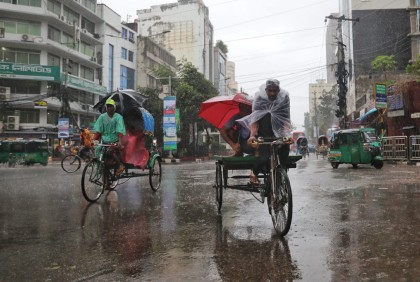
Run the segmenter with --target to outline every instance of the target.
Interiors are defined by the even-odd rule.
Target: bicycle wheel
[[[82,190],[83,195],[88,202],[94,202],[98,200],[104,191],[103,175],[103,171],[102,171],[100,162],[96,160],[93,160],[86,165],[83,171],[82,176],[81,184]]]
[[[61,162],[61,166],[64,171],[70,173],[76,172],[81,166],[81,160],[79,156],[75,155],[68,155],[64,157]]]
[[[223,200],[223,194],[222,169],[220,164],[218,163],[216,163],[216,175],[215,179],[216,197],[216,202],[218,213],[219,214],[221,213],[221,209]]]
[[[157,191],[160,188],[161,180],[162,173],[161,168],[161,160],[158,158],[156,158],[154,162],[152,167],[149,170],[149,180],[150,186],[153,191]]]
[[[268,201],[269,209],[274,227],[278,235],[285,236],[288,232],[290,228],[292,219],[292,212],[293,208],[292,193],[290,183],[288,176],[285,170],[278,166],[275,170],[275,179],[274,192],[271,188],[274,186],[270,184],[270,190],[269,197]]]

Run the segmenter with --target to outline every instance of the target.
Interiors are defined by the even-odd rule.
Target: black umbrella
[[[130,110],[130,109],[135,108],[142,107],[143,103],[146,99],[142,94],[136,91],[129,89],[124,90],[118,90],[106,96],[99,101],[93,108],[98,109],[100,113],[106,112],[105,104],[107,99],[113,99],[116,103],[116,112],[124,116],[124,114]]]
[[[113,99],[116,103],[116,112],[122,115],[124,119],[124,122],[127,128],[132,131],[135,130],[144,130],[144,123],[142,114],[140,109],[143,103],[147,99],[142,94],[136,91],[129,89],[126,90],[118,90],[106,96],[99,101],[93,108],[97,109],[101,113],[106,112],[105,104],[107,99]]]

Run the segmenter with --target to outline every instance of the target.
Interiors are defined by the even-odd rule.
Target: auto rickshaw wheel
[[[332,168],[337,169],[339,167],[339,163],[337,162],[331,162],[331,164]]]
[[[375,161],[374,160],[373,166],[377,169],[381,169],[383,166],[383,161],[379,160]]]
[[[353,168],[358,168],[358,164],[352,164]]]

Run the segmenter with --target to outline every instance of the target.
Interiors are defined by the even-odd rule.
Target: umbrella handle
[[[123,98],[121,93],[118,89],[117,92],[118,90],[119,101],[120,99],[121,114],[124,113],[124,109]]]

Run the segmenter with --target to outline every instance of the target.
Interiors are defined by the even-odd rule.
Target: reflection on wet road
[[[218,217],[213,185],[215,177],[214,162],[172,164],[163,166],[162,188],[155,193],[150,189],[147,178],[132,179],[102,197],[98,203],[88,204],[81,195],[80,184],[81,173],[67,174],[55,163],[46,167],[12,168],[0,167],[0,222],[2,230],[0,260],[1,281],[210,281],[415,281],[420,275],[420,226],[420,203],[419,168],[414,166],[386,164],[380,171],[366,165],[355,169],[345,165],[333,170],[326,160],[317,160],[312,156],[299,162],[297,168],[289,171],[293,193],[294,209],[291,231],[284,239],[278,238],[274,231],[266,203],[261,204],[249,193],[227,189],[224,194],[222,215]]]

